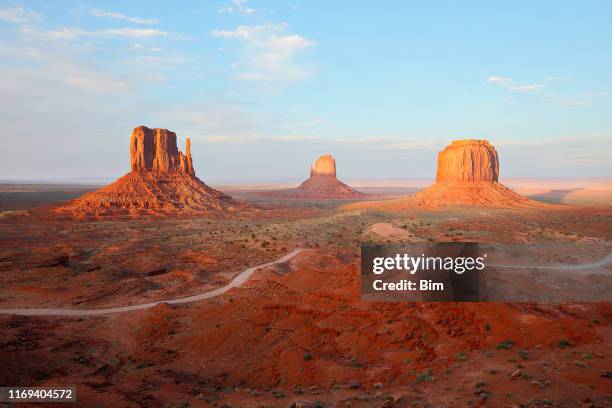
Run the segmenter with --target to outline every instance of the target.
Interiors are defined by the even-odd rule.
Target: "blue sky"
[[[436,152],[456,138],[487,138],[499,149],[502,177],[600,177],[612,175],[612,6],[608,1],[562,2],[406,2],[358,2],[225,0],[201,2],[81,2],[0,2],[0,118],[4,127],[0,164],[0,179],[100,177],[115,178],[129,169],[128,142],[131,129],[139,124],[176,130],[181,146],[186,135],[192,138],[195,169],[204,180],[235,181],[298,179],[307,175],[309,164],[320,154],[330,152],[337,158],[339,175],[348,178],[381,178],[434,177]]]

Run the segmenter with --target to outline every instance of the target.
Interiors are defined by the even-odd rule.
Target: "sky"
[[[466,2],[446,1],[295,1],[223,0],[190,2],[118,1],[89,2],[73,1],[0,1],[0,121],[3,127],[0,154],[0,179],[114,179],[129,170],[129,136],[137,125],[165,128],[177,132],[180,147],[189,136],[196,173],[205,181],[273,181],[305,178],[314,159],[328,152],[336,157],[340,178],[434,178],[437,153],[454,139],[488,139],[499,151],[501,177],[608,177],[612,176],[612,3],[608,1],[561,2],[557,1]]]

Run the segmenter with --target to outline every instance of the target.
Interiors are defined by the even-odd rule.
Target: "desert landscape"
[[[557,407],[603,407],[612,404],[610,358],[612,308],[609,303],[405,303],[365,302],[360,300],[359,247],[361,242],[575,243],[608,252],[612,228],[612,208],[608,205],[570,205],[525,198],[498,183],[499,165],[496,149],[486,141],[459,141],[439,153],[437,183],[423,192],[398,198],[398,190],[339,199],[326,182],[310,201],[280,189],[278,195],[246,188],[236,189],[238,199],[207,186],[196,177],[188,146],[185,156],[177,150],[176,135],[168,130],[136,127],[130,141],[131,172],[114,183],[70,201],[58,201],[43,207],[15,206],[0,213],[1,238],[0,253],[0,354],[2,362],[0,385],[77,386],[79,406],[161,407],[213,406],[226,407],[438,407],[442,406]],[[335,180],[335,161],[326,155],[314,165],[311,174],[321,168]]]
[[[553,2],[413,1],[357,2],[248,0],[113,2],[11,0],[0,5],[0,403],[2,407],[164,408],[612,408],[612,52],[612,1]]]

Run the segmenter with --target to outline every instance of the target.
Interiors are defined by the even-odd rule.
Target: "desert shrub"
[[[496,346],[496,349],[500,350],[503,349],[508,349],[512,348],[513,344],[514,344],[512,340],[505,340],[501,342]]]

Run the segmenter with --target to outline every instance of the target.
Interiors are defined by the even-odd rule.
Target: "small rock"
[[[359,381],[355,380],[350,380],[348,383],[348,388],[351,389],[360,389],[362,388],[362,384]]]
[[[272,395],[276,398],[284,398],[285,396],[285,395],[282,391],[278,390],[274,390],[273,392],[272,390]]]
[[[575,362],[574,360],[574,365],[575,365],[579,367],[585,368],[589,368],[589,365],[586,363],[582,361],[576,360]]]
[[[374,388],[378,389],[383,387],[383,384],[379,382],[375,383],[373,385]]]
[[[522,378],[523,374],[522,370],[518,369],[511,374],[511,379],[518,379]]]

